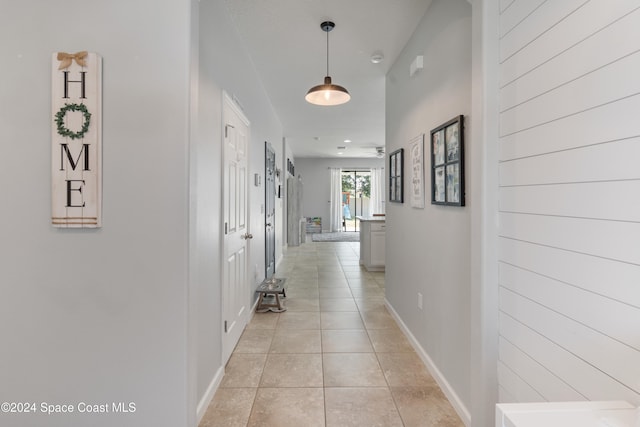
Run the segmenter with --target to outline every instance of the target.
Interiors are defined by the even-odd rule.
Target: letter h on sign
[[[80,71],[80,80],[69,80],[69,71],[63,71],[64,77],[64,94],[62,98],[69,99],[69,83],[80,83],[80,94],[79,99],[86,99],[86,77],[87,71]]]

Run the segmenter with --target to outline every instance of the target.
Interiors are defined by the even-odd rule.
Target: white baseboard
[[[199,425],[207,410],[221,382],[224,375],[224,367],[221,366],[217,371],[208,387],[203,396],[200,400],[197,406],[197,421],[198,425]]]
[[[257,294],[253,302],[251,309],[250,309],[248,314],[247,325],[250,323],[254,316],[256,312],[257,304],[258,306],[259,297]]]
[[[221,366],[216,373],[200,401],[197,406],[197,417],[198,423],[199,425],[218,388],[224,376],[224,368],[225,367]],[[253,302],[252,308],[248,311],[247,326],[249,322],[250,323],[255,313],[256,308],[258,303],[257,297]]]
[[[386,298],[385,299],[385,305],[404,333],[432,376],[436,381],[460,418],[467,427],[471,426],[471,416],[469,411],[462,401],[439,370],[430,357],[414,336]]]

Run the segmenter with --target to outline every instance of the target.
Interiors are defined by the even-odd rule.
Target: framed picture
[[[411,188],[410,199],[412,207],[420,208],[424,208],[425,203],[424,196],[424,157],[423,152],[424,138],[424,134],[422,134],[410,141],[411,176],[410,188]]]
[[[403,155],[404,151],[402,148],[395,151],[389,155],[389,202],[403,203]]]
[[[460,115],[430,131],[431,161],[431,176],[432,180],[431,203],[443,205],[465,206],[464,173],[464,117]]]

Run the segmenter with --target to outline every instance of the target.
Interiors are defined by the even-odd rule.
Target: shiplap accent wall
[[[640,405],[640,1],[634,0],[500,0],[500,136],[499,281],[500,291],[498,376],[501,402],[623,399]]]

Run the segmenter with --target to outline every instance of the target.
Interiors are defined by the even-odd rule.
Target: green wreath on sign
[[[65,104],[65,106],[60,109],[55,115],[55,120],[57,127],[57,133],[64,137],[68,137],[72,139],[77,139],[82,138],[89,129],[90,123],[91,113],[89,112],[84,104]],[[82,128],[78,132],[74,132],[67,128],[64,123],[64,119],[68,111],[82,111],[84,120]]]

